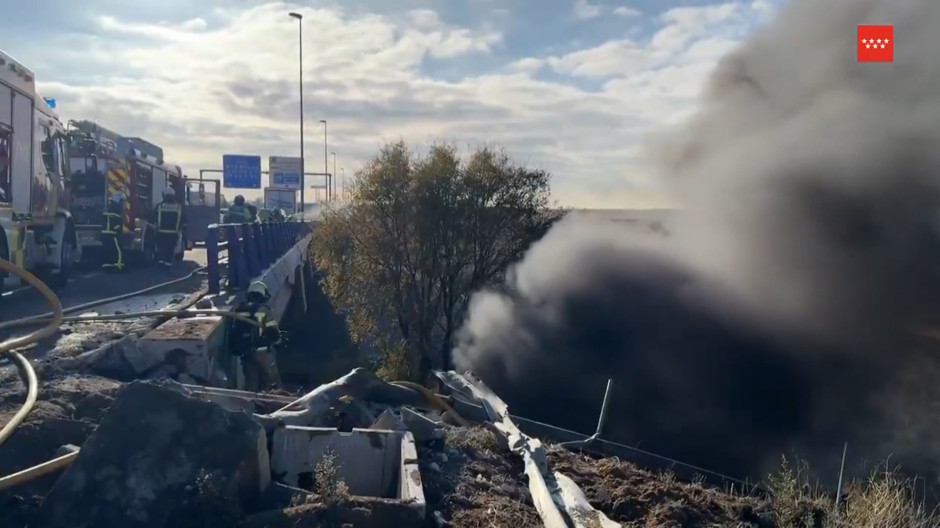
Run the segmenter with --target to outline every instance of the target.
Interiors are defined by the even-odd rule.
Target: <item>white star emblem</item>
[[[890,42],[889,39],[885,39],[882,41],[886,44],[888,44]]]
[[[885,44],[881,44],[880,47],[883,49],[885,49],[886,45]]]
[[[869,49],[871,48],[871,45],[870,44],[866,44],[866,46],[865,47]]]
[[[880,44],[882,41],[882,39],[877,39],[877,43]]]

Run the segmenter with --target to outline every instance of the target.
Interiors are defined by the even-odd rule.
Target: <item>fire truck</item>
[[[184,177],[180,167],[165,164],[163,148],[138,137],[125,137],[91,121],[69,121],[71,187],[71,209],[80,243],[91,254],[101,250],[100,233],[109,198],[120,192],[125,197],[122,221],[123,233],[119,240],[123,251],[129,259],[147,264],[155,259],[155,227],[152,223],[152,211],[161,200],[166,189],[171,188],[180,200],[184,195]],[[181,259],[187,243],[181,239],[177,246],[177,258]]]
[[[68,208],[68,140],[66,131],[55,111],[37,92],[34,73],[0,50],[0,257],[37,274],[49,283],[60,286],[66,283],[75,262],[81,258],[81,245],[76,236],[73,219]],[[0,289],[19,286],[19,278],[0,275]]]

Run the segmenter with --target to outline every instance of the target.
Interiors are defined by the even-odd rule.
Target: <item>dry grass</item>
[[[886,470],[873,473],[867,482],[848,484],[846,488],[841,506],[837,507],[834,498],[810,484],[805,464],[799,463],[794,465],[783,459],[780,471],[769,479],[773,496],[771,500],[776,527],[823,528],[927,528],[940,527],[940,516],[936,510],[928,511],[915,497],[913,483]]]

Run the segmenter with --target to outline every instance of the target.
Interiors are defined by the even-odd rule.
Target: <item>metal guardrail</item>
[[[209,226],[206,239],[207,265],[209,292],[215,294],[220,293],[222,285],[222,270],[220,266],[220,256],[224,252],[228,262],[226,268],[227,287],[231,289],[245,289],[253,279],[260,277],[264,271],[290,250],[300,239],[311,231],[310,224],[303,222],[271,222],[269,223],[213,224]]]

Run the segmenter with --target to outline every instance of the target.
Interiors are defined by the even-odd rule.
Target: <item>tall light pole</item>
[[[300,186],[300,210],[303,215],[305,212],[305,174],[304,151],[304,113],[303,90],[303,51],[302,28],[302,15],[296,12],[292,12],[288,15],[298,21],[299,55],[299,91],[300,101],[299,105],[300,137],[300,155],[301,163]]]
[[[331,155],[333,160],[333,170],[331,174],[332,182],[332,191],[335,200],[336,190],[336,175],[337,177],[336,168],[336,153],[331,151]]]
[[[341,184],[342,196],[343,202],[346,202],[347,198],[346,197],[346,189],[345,168],[343,167],[340,168],[341,174]]]
[[[329,174],[328,163],[328,158],[327,151],[328,153],[327,132],[327,121],[321,119],[320,121],[324,126],[324,173],[326,173],[327,200],[328,202],[332,200],[330,189],[331,185],[332,178]]]

